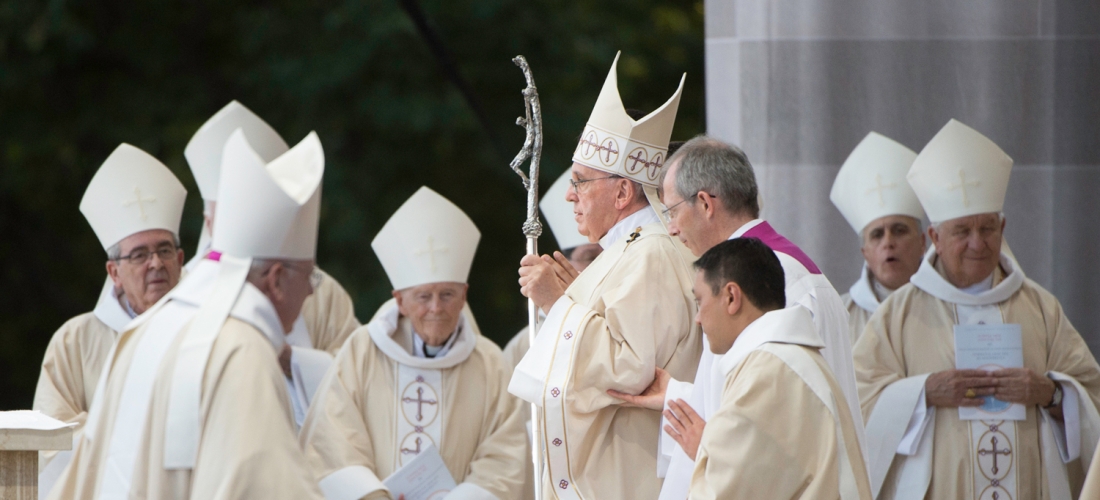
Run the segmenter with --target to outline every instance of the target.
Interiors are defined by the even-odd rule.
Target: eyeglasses
[[[672,214],[672,210],[682,204],[688,201],[688,199],[685,199],[669,207],[662,210],[663,217],[667,220],[671,220]]]
[[[145,248],[140,248],[133,251],[130,254],[116,258],[115,260],[127,260],[132,264],[138,266],[145,265],[154,253],[163,262],[167,262],[175,257],[179,247],[171,246],[164,246],[152,251]]]
[[[619,178],[621,177],[617,175],[611,175],[609,176],[591,179],[574,180],[570,178],[569,181],[573,188],[575,192],[581,192],[580,185],[586,183],[594,181]]]
[[[694,201],[699,193],[705,193],[705,191],[698,191],[690,197],[686,198],[675,204],[669,207],[662,210],[662,214],[665,220],[671,220],[672,216],[672,212],[675,208],[684,203],[690,200]],[[716,199],[717,197],[707,193],[707,195],[711,197]]]

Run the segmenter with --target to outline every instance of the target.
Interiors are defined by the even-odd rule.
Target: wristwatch
[[[1055,389],[1051,401],[1048,405],[1044,406],[1045,409],[1053,408],[1061,405],[1063,398],[1063,391],[1060,383],[1054,381]]]

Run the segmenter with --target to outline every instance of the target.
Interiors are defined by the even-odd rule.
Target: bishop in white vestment
[[[860,277],[841,298],[849,314],[849,330],[853,346],[862,333],[866,324],[881,302],[891,293],[906,283],[919,267],[925,246],[925,237],[921,229],[924,211],[905,177],[917,154],[901,144],[875,132],[870,132],[851,153],[840,169],[831,190],[830,199],[860,238],[863,265]]]
[[[394,299],[384,304],[369,323],[355,331],[336,358],[336,363],[322,384],[299,437],[309,462],[328,500],[396,498],[400,492],[391,492],[382,481],[430,447],[436,447],[457,487],[439,498],[505,500],[519,498],[528,454],[520,403],[505,391],[510,371],[495,343],[482,336],[465,301],[468,276],[480,234],[470,219],[454,204],[426,187],[414,194],[391,218],[371,243],[394,287]]]
[[[184,153],[204,201],[204,219],[199,244],[195,255],[187,265],[190,269],[211,251],[210,241],[216,213],[222,148],[229,135],[238,128],[242,129],[257,153],[266,161],[270,161],[287,151],[288,147],[280,135],[260,117],[237,101],[232,101],[204,123],[188,143]],[[352,331],[360,326],[350,295],[335,278],[318,268],[316,272],[314,292],[307,300],[287,342],[299,354],[299,349],[313,349],[335,355]]]
[[[224,195],[219,226],[215,229],[213,244],[221,252],[206,257],[184,281],[120,337],[98,391],[86,431],[75,451],[74,460],[48,498],[58,499],[141,498],[159,499],[320,498],[320,491],[298,447],[284,378],[276,358],[310,288],[310,277],[315,249],[324,158],[315,133],[267,165],[239,130],[226,142],[221,182]]]
[[[571,284],[557,274],[549,256],[526,256],[521,262],[521,291],[547,314],[533,345],[515,370],[508,391],[541,408],[540,429],[545,467],[541,477],[546,498],[655,499],[660,488],[657,457],[660,411],[625,406],[606,391],[639,392],[652,382],[657,367],[684,378],[695,371],[701,346],[701,334],[692,321],[695,309],[691,294],[692,278],[687,251],[669,236],[655,211],[657,179],[663,166],[683,83],[670,100],[650,114],[636,121],[625,112],[617,90],[616,58],[573,156],[571,187],[565,199],[573,203],[579,230],[604,250]]]
[[[280,364],[283,368],[292,405],[296,424],[301,424],[317,386],[332,363],[332,357],[350,333],[359,326],[350,296],[336,280],[322,270],[315,268],[311,280],[314,291],[306,300],[280,354]],[[232,101],[205,122],[193,135],[183,152],[204,200],[204,219],[197,254],[187,265],[191,269],[208,257],[217,259],[220,253],[211,247],[210,236],[215,227],[217,203],[220,192],[220,175],[226,142],[236,130],[241,130],[253,151],[265,162],[270,162],[287,152],[289,148],[285,141],[268,123],[237,101]]]
[[[933,223],[928,233],[933,244],[910,283],[890,295],[874,314],[854,350],[869,443],[872,485],[877,498],[1075,499],[1096,444],[1100,427],[1100,368],[1054,296],[1026,277],[1021,267],[1002,249],[1003,205],[1013,161],[992,141],[953,119],[923,149],[906,176]],[[980,369],[958,369],[957,341],[975,334],[995,339],[1019,330],[1022,367],[993,365]]]
[[[90,183],[79,206],[108,254],[107,269],[108,275],[94,310],[67,321],[52,337],[45,353],[32,408],[62,421],[76,424],[73,443],[79,442],[88,413],[95,398],[101,371],[117,336],[132,319],[156,303],[179,282],[184,257],[179,245],[178,232],[186,191],[170,170],[153,157],[128,144],[122,144],[107,158]],[[72,451],[40,452],[39,489],[45,495],[72,458]]]
[[[771,499],[872,499],[866,468],[852,415],[837,383],[819,350],[823,345],[815,329],[811,314],[804,307],[785,307],[783,270],[774,251],[757,239],[743,238],[722,242],[705,252],[696,263],[695,296],[699,304],[698,318],[714,352],[721,355],[717,368],[726,375],[720,406],[709,418],[698,445],[686,436],[688,429],[680,422],[700,417],[683,406],[683,399],[673,403],[685,416],[669,418],[678,441],[695,460],[690,496],[692,500]]]
[[[574,216],[572,203],[567,202],[565,198],[571,178],[571,170],[566,170],[543,196],[540,202],[540,208],[553,233],[561,251],[561,256],[555,253],[554,259],[567,258],[569,266],[563,266],[563,270],[570,268],[577,274],[582,273],[603,250],[598,244],[590,243],[586,237],[580,233]],[[502,350],[506,364],[513,371],[526,354],[530,346],[529,325],[517,333]],[[524,488],[522,500],[534,499],[534,473],[532,461],[527,459]],[[530,421],[530,404],[523,404],[521,410],[525,423]],[[539,322],[545,319],[545,315],[539,311]]]

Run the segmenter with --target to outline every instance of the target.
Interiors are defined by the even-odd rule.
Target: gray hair
[[[759,218],[758,188],[753,169],[745,153],[737,147],[705,135],[700,135],[688,141],[666,161],[669,166],[678,161],[679,165],[675,178],[675,189],[678,195],[685,200],[692,199],[698,192],[705,192],[720,199],[727,212],[733,215],[745,215],[755,218]],[[663,186],[666,170],[662,172],[660,181]]]
[[[119,260],[122,257],[121,252],[121,241],[107,248],[107,254],[108,260],[115,261]],[[181,243],[178,236],[174,233],[172,233],[173,243],[176,248],[181,248]]]
[[[946,221],[933,222],[928,225],[938,233],[941,233],[941,225],[949,220],[945,220]],[[1005,218],[1004,211],[1000,212],[997,212],[998,220],[1000,222],[1004,222]],[[979,213],[975,215],[980,215]],[[954,219],[949,219],[950,220]]]

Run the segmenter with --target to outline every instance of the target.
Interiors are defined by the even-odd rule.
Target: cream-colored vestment
[[[312,348],[325,351],[332,355],[336,354],[351,333],[361,325],[355,316],[354,306],[351,297],[338,281],[317,267],[316,271],[322,275],[319,286],[315,288],[313,294],[308,297],[302,307],[301,316],[307,330]]]
[[[381,482],[428,446],[434,444],[458,486],[451,494],[459,498],[511,500],[519,496],[527,447],[519,401],[505,391],[511,367],[504,364],[499,347],[481,335],[467,308],[445,351],[433,358],[414,355],[415,337],[408,319],[400,317],[394,300],[385,303],[369,324],[356,330],[336,357],[335,364],[323,381],[299,435],[309,463],[328,499],[391,498]]]
[[[74,445],[79,441],[90,409],[95,397],[95,391],[102,370],[117,335],[132,319],[120,303],[112,281],[107,278],[94,311],[70,319],[53,335],[45,353],[33,403],[33,409],[67,423],[75,423],[73,438]],[[72,451],[44,451],[39,453],[39,491],[48,491],[71,460]]]
[[[1016,262],[1004,253],[987,291],[971,295],[948,284],[932,247],[912,281],[889,296],[871,319],[855,348],[857,375],[866,421],[873,491],[880,492],[877,498],[993,498],[1069,500],[1079,490],[1099,435],[1100,419],[1095,408],[1100,399],[1100,368],[1054,296],[1024,276]],[[1037,406],[1027,407],[1025,420],[960,420],[958,408],[927,408],[923,385],[929,374],[955,368],[954,325],[995,324],[1020,324],[1024,366],[1059,381],[1065,392],[1062,421]]]
[[[165,431],[174,371],[186,327],[215,282],[208,275],[217,273],[217,263],[207,262],[195,268],[194,281],[183,281],[140,325],[120,335],[86,429],[74,453],[73,462],[50,493],[50,499],[234,499],[255,498],[296,499],[321,498],[316,479],[309,474],[295,436],[284,377],[276,358],[284,333],[272,304],[256,288],[246,284],[231,314],[214,341],[202,378],[200,407],[201,429],[194,466],[190,469],[165,470]]]
[[[549,466],[543,482],[546,498],[629,499],[657,498],[662,482],[657,476],[660,411],[620,406],[621,401],[606,394],[609,388],[636,395],[652,383],[655,367],[661,367],[682,380],[693,376],[698,365],[702,339],[701,331],[693,321],[696,310],[692,290],[694,275],[679,247],[675,245],[658,220],[641,226],[630,217],[616,225],[601,242],[605,250],[582,272],[550,310],[533,345],[515,371],[508,390],[525,400],[540,405],[545,463]]]
[[[727,374],[720,407],[707,422],[700,445],[691,484],[691,500],[774,499],[820,499],[871,500],[870,484],[852,416],[842,392],[819,350],[823,345],[815,329],[812,317],[805,308],[795,307],[769,312],[748,326],[719,362],[719,369]]]
[[[852,343],[853,347],[863,332],[866,325],[884,298],[893,292],[876,281],[864,262],[860,278],[850,287],[849,292],[840,296],[849,315],[848,325]]]

